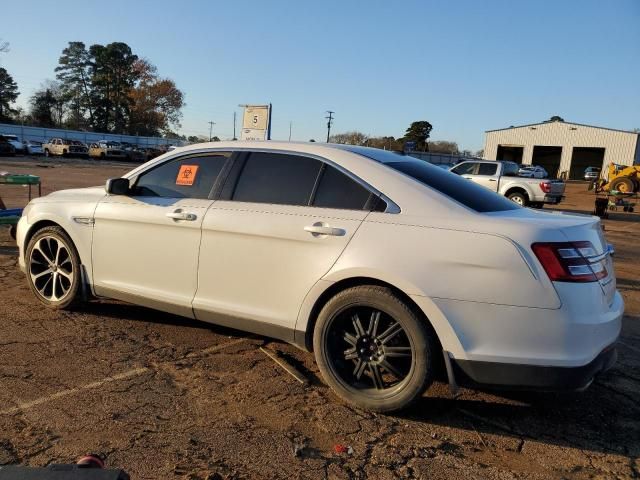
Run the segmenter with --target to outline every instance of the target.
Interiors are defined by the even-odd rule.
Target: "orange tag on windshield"
[[[176,179],[176,185],[188,186],[192,186],[195,180],[197,171],[199,167],[198,165],[181,165]]]

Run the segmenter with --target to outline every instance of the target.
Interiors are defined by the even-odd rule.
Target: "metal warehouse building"
[[[510,160],[517,163],[539,165],[546,169],[550,176],[571,179],[580,179],[584,177],[584,170],[588,167],[596,167],[605,168],[610,162],[626,165],[640,163],[640,142],[638,133],[559,121],[554,121],[486,131],[484,158],[494,160]]]

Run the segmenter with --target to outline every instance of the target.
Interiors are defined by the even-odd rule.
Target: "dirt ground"
[[[605,222],[607,239],[615,245],[618,285],[627,303],[617,366],[597,379],[587,391],[577,394],[504,394],[464,390],[454,399],[445,384],[435,383],[415,406],[399,415],[370,414],[342,404],[321,381],[312,356],[282,343],[118,302],[96,301],[75,312],[51,312],[36,304],[17,265],[17,250],[6,228],[0,228],[0,463],[36,466],[70,462],[90,451],[105,456],[107,465],[125,469],[133,479],[322,478],[539,479],[640,478],[640,248],[640,213],[613,212]],[[133,167],[83,160],[15,159],[0,159],[0,171],[27,172],[42,176],[44,193],[64,188],[96,185]],[[571,183],[561,209],[590,213],[594,202],[584,183]],[[310,385],[302,386],[259,350],[260,345],[278,351],[309,378]],[[24,188],[0,186],[0,193],[9,206],[21,206],[27,201]],[[352,446],[352,455],[334,453],[336,443]]]

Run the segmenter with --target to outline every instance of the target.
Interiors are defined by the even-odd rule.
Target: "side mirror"
[[[106,193],[112,195],[125,195],[129,193],[130,187],[129,179],[125,178],[113,178],[107,180],[105,187]]]

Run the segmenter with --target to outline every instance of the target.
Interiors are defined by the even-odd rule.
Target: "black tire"
[[[45,149],[44,151],[44,155],[47,159],[48,158],[50,157],[50,153],[48,149]]]
[[[616,190],[622,193],[630,193],[634,192],[635,188],[634,183],[632,179],[628,177],[621,177],[612,181],[610,186],[610,190]]]
[[[342,291],[330,299],[320,311],[314,331],[313,344],[317,364],[326,383],[344,400],[364,409],[379,412],[389,412],[404,408],[420,397],[432,382],[436,368],[434,357],[437,353],[436,335],[431,326],[388,288],[377,286],[358,286]],[[361,314],[369,317],[366,330],[359,318]]]
[[[509,194],[507,198],[516,203],[522,206],[527,206],[528,204],[528,200],[526,194],[519,192],[514,192]]]
[[[40,302],[51,309],[69,309],[80,301],[81,276],[79,256],[73,242],[63,229],[57,226],[49,226],[38,230],[30,240],[26,250],[25,258],[27,273],[27,281],[33,293]],[[46,264],[50,260],[57,263],[51,273],[41,274],[47,270],[52,270],[52,263]],[[57,255],[55,249],[60,247],[67,252]],[[47,277],[51,277],[52,283],[44,283],[49,281]],[[43,275],[34,280],[34,275]],[[59,292],[64,294],[59,296]]]

